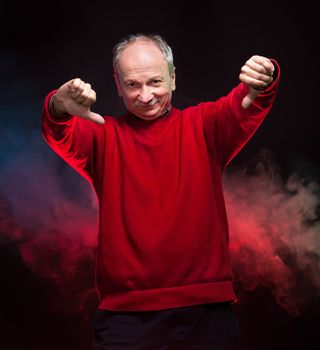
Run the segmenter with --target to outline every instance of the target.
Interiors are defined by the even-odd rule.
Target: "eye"
[[[135,85],[135,82],[129,82],[125,85],[127,85],[127,87],[131,88],[135,87],[136,83]]]
[[[158,85],[163,81],[159,79],[155,79],[152,81],[154,85]]]

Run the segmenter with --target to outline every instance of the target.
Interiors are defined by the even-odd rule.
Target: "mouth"
[[[145,109],[150,110],[154,108],[155,106],[155,104],[151,104],[153,105],[149,105],[145,106]]]
[[[152,102],[151,102],[147,104],[140,104],[140,106],[139,107],[143,109],[149,110],[154,108],[157,105],[158,101],[154,101]]]

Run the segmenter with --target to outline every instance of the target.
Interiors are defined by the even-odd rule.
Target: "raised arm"
[[[241,83],[228,94],[214,102],[201,103],[205,134],[209,151],[214,158],[218,159],[222,167],[229,163],[233,157],[237,154],[253,135],[269,112],[274,102],[278,88],[280,73],[280,68],[278,64],[275,60],[255,55],[249,59],[241,69],[239,77]]]
[[[89,181],[92,182],[97,173],[97,167],[101,167],[104,141],[104,118],[98,114],[89,110],[96,99],[96,94],[90,85],[77,78],[69,81],[47,95],[42,112],[41,127],[43,137],[49,146],[63,159]]]

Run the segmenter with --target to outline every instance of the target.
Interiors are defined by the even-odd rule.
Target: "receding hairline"
[[[116,73],[119,68],[118,64],[120,57],[124,50],[130,46],[138,41],[153,43],[160,51],[167,62],[170,75],[174,73],[173,55],[171,48],[167,43],[160,35],[154,34],[131,34],[124,38],[115,45],[113,49],[113,66]]]

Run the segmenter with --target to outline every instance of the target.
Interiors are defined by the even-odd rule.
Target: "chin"
[[[161,111],[156,111],[156,112],[152,110],[148,111],[150,112],[142,113],[136,113],[135,115],[142,119],[147,120],[152,120],[157,118],[161,115]]]

